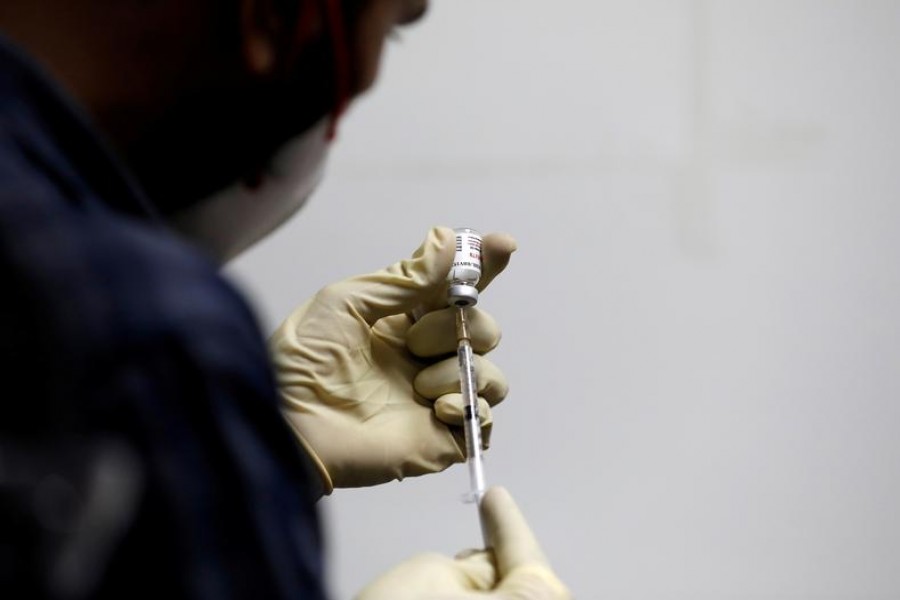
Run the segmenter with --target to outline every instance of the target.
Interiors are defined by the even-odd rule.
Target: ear
[[[271,75],[275,68],[279,33],[279,25],[274,4],[271,0],[240,0],[240,19],[242,50],[244,61],[247,68],[252,74],[260,76]]]
[[[241,5],[241,28],[242,50],[245,63],[251,73],[261,76],[267,76],[288,66],[307,42],[321,30],[321,24],[315,0],[239,0]]]

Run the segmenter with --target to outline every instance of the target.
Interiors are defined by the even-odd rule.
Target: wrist
[[[286,412],[282,411],[284,417],[294,434],[295,438],[314,467],[319,477],[318,480],[321,486],[319,490],[319,496],[330,495],[334,489],[334,484],[324,464],[318,455],[309,444],[297,426]]]

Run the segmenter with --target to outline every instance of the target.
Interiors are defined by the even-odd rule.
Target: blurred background
[[[521,246],[509,268],[481,298],[504,330],[504,341],[492,356],[511,381],[511,394],[495,412],[496,426],[486,465],[489,482],[506,485],[518,499],[560,575],[581,599],[875,599],[900,598],[900,201],[900,2],[868,0],[566,0],[434,0],[428,18],[389,49],[378,88],[344,120],[325,184],[295,219],[227,269],[254,298],[268,331],[319,287],[350,275],[373,271],[410,254],[433,224],[510,231]],[[336,599],[346,599],[394,563],[424,550],[453,553],[481,542],[475,512],[458,500],[469,484],[463,466],[444,473],[371,489],[339,490],[321,503],[329,539],[330,575]]]

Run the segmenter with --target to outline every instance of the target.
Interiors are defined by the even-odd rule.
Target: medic
[[[426,10],[426,0],[2,0],[0,15],[0,377],[0,594],[5,598],[325,599],[317,500],[337,487],[362,486],[439,471],[464,458],[456,371],[446,362],[456,343],[446,303],[446,276],[454,255],[453,230],[435,227],[413,256],[379,272],[333,284],[294,311],[267,344],[245,299],[218,272],[219,266],[291,217],[314,189],[344,108],[375,81],[383,41],[395,27],[416,21]],[[489,489],[481,506],[491,548],[455,558],[421,555],[384,574],[359,594],[361,600],[485,598],[568,599],[508,492]],[[487,406],[501,402],[508,388],[501,372],[485,358],[477,363],[486,432],[492,420]],[[482,287],[503,270],[516,246],[509,235],[485,235]],[[472,348],[482,355],[499,343],[499,329],[489,314],[472,313]]]

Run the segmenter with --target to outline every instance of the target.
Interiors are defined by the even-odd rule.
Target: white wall
[[[432,223],[513,232],[521,245],[508,271],[482,299],[499,321],[506,337],[494,356],[511,381],[512,395],[496,412],[497,425],[487,465],[489,481],[507,485],[521,502],[558,570],[580,599],[900,598],[900,201],[900,2],[866,0],[622,0],[454,0],[433,3],[431,16],[390,51],[379,88],[346,118],[327,184],[297,218],[230,268],[255,296],[270,328],[322,284],[381,267],[412,252]],[[369,579],[407,556],[426,549],[451,553],[479,542],[475,515],[457,499],[468,483],[462,467],[440,475],[366,490],[339,491],[322,503],[327,514],[335,598],[348,598]]]

